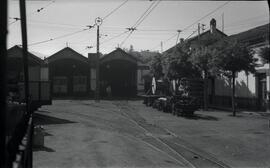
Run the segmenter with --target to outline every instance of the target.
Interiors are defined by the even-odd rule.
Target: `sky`
[[[224,33],[228,35],[234,34],[262,25],[269,23],[269,9],[267,1],[174,1],[163,0],[159,2],[142,0],[129,0],[124,4],[125,0],[57,0],[53,1],[47,0],[28,0],[26,4],[28,41],[29,46],[28,50],[40,57],[49,56],[68,46],[85,56],[89,53],[96,53],[97,27],[85,31],[88,25],[93,25],[97,17],[103,18],[120,5],[123,4],[120,8],[104,19],[100,27],[100,51],[104,54],[111,52],[117,47],[128,48],[132,45],[135,50],[139,51],[143,50],[158,51],[164,51],[176,44],[177,36],[177,30],[183,30],[178,36],[185,39],[191,35],[198,28],[198,23],[206,25],[204,29],[209,30],[209,23],[212,18],[216,18],[218,30],[222,30],[222,14],[224,17]],[[9,16],[9,20],[8,48],[21,43],[21,32],[20,21],[14,22],[14,17],[20,17],[19,12],[19,0],[10,0],[8,10]],[[137,26],[135,31],[124,41],[129,34],[126,28],[131,28],[152,3],[158,4],[146,18]],[[198,22],[196,21],[205,16],[207,16]],[[43,8],[40,12],[36,10]],[[64,36],[68,34],[74,34],[69,36]],[[161,41],[163,44],[161,48]]]

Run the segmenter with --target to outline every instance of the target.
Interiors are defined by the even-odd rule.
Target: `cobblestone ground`
[[[236,117],[232,117],[229,112],[217,111],[197,111],[194,117],[176,117],[169,113],[164,113],[153,108],[144,106],[141,101],[102,101],[99,103],[89,100],[55,100],[51,106],[45,106],[39,109],[35,115],[34,119],[36,124],[43,125],[45,132],[45,146],[34,149],[34,167],[270,167],[270,139],[269,116],[256,113],[239,113]]]

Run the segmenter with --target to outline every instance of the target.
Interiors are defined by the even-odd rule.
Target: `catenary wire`
[[[194,22],[183,29],[182,31],[185,31],[191,27],[195,24],[207,17],[223,7],[229,3],[231,2],[229,1],[228,1],[224,3],[208,13]],[[168,42],[169,41],[175,37],[176,36],[178,35],[176,33],[175,35],[167,39],[164,43]]]
[[[120,47],[123,46],[123,45],[126,41],[137,28],[149,15],[157,6],[161,1],[161,0],[157,1],[156,3],[156,1],[152,2],[150,6],[147,9],[135,23],[132,27],[130,33],[121,43]]]
[[[106,19],[119,9],[125,4],[129,1],[127,0],[126,0],[118,6],[105,16],[103,17],[103,21]]]
[[[40,41],[40,42],[31,43],[27,46],[32,46],[44,43],[55,40],[63,38],[77,34],[84,31],[89,30],[89,28],[85,29],[78,31],[70,33],[55,37],[56,38],[51,38],[47,40]]]

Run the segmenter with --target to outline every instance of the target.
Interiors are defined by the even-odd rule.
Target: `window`
[[[73,79],[73,91],[76,92],[86,92],[87,90],[87,77],[85,76],[74,76]]]
[[[56,76],[58,77],[54,77],[53,80],[53,93],[67,93],[67,77],[61,76]]]

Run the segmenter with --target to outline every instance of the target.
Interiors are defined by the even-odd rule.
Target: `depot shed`
[[[49,77],[52,83],[52,92],[54,97],[71,97],[78,96],[80,97],[92,95],[90,88],[90,69],[88,59],[74,50],[68,47],[66,47],[47,58],[46,60],[49,66]]]
[[[119,48],[118,48],[108,54],[107,54],[100,58],[100,92],[102,97],[108,97],[110,93],[108,93],[108,88],[110,88],[111,96],[115,98],[135,97],[138,93],[144,92],[144,76],[149,73],[149,66],[143,64],[141,60]],[[89,60],[93,60],[93,59],[94,55],[89,54]],[[92,76],[93,84],[96,77]],[[91,61],[89,62],[95,62]]]

